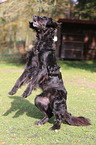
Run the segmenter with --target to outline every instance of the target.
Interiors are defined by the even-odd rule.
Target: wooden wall
[[[96,30],[92,29],[91,29],[88,24],[88,28],[87,25],[76,24],[65,23],[64,25],[64,22],[61,26],[61,28],[59,25],[58,32],[58,36],[57,47],[56,54],[58,58],[63,59],[76,59],[85,60],[83,59],[88,60],[95,60],[96,58]]]
[[[84,59],[91,60],[95,60],[96,58],[96,31],[88,30],[90,31],[86,31],[86,34],[84,40]]]

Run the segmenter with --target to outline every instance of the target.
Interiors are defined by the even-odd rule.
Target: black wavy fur
[[[35,98],[35,104],[39,110],[45,114],[45,117],[41,120],[34,123],[37,124],[43,124],[47,122],[54,114],[56,118],[56,122],[50,129],[52,130],[59,129],[62,121],[70,125],[75,125],[79,126],[84,125],[89,125],[91,124],[88,119],[87,119],[83,117],[75,117],[71,115],[71,114],[67,112],[67,107],[66,102],[67,96],[67,92],[64,86],[60,70],[59,71],[60,67],[57,64],[56,58],[55,55],[55,45],[53,40],[54,32],[55,28],[58,26],[58,22],[54,22],[52,18],[38,16],[34,15],[33,18],[33,22],[29,22],[29,27],[36,31],[37,35],[37,38],[34,46],[30,52],[28,53],[27,58],[25,69],[21,76],[19,78],[16,83],[12,89],[9,93],[11,95],[15,94],[17,92],[18,88],[25,84],[25,83],[29,83],[26,89],[22,95],[23,98],[25,98],[31,94],[32,90],[38,87],[42,87],[42,93]]]

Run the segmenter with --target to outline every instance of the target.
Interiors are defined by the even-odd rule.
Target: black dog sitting
[[[56,122],[54,126],[50,128],[52,130],[59,129],[62,121],[65,123],[72,125],[90,125],[90,124],[89,120],[83,117],[75,117],[71,115],[71,114],[67,112],[67,104],[66,106],[67,93],[63,83],[62,77],[60,72],[59,67],[57,64],[55,54],[55,46],[53,41],[54,31],[58,24],[57,22],[54,22],[52,18],[35,16],[33,18],[33,22],[29,22],[29,26],[37,32],[37,39],[35,43],[34,48],[28,53],[27,57],[27,61],[25,69],[23,73],[17,81],[13,88],[9,93],[11,95],[15,94],[19,87],[26,83],[29,83],[27,87],[22,96],[23,97],[25,98],[30,95],[33,89],[39,87],[41,87],[43,91],[41,94],[36,97],[35,102],[35,103],[39,110],[45,114],[45,117],[41,120],[36,122],[35,124],[43,124],[47,122],[54,114],[56,118]]]

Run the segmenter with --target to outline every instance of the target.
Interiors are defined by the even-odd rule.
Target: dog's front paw
[[[26,98],[32,93],[28,91],[24,91],[24,93],[22,95],[23,98]]]
[[[13,89],[7,94],[12,95],[14,95],[15,94],[17,90]]]
[[[29,86],[28,86],[22,95],[23,98],[27,98],[31,93],[32,92],[32,88]]]
[[[27,98],[27,92],[25,90],[21,97],[23,98]]]

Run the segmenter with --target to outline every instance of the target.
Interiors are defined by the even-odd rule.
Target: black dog
[[[15,94],[19,87],[26,83],[29,83],[28,86],[24,92],[22,96],[23,97],[25,98],[31,94],[32,90],[38,87],[41,87],[43,91],[42,94],[38,95],[35,100],[35,103],[39,110],[45,114],[45,117],[41,120],[36,122],[35,124],[43,124],[47,122],[54,114],[56,118],[56,122],[54,126],[50,128],[51,130],[58,129],[59,129],[62,121],[65,123],[72,125],[90,125],[90,124],[89,120],[83,117],[75,117],[71,115],[71,114],[67,112],[67,104],[66,106],[67,93],[63,83],[62,77],[60,72],[59,67],[57,64],[55,54],[55,46],[53,41],[54,31],[58,24],[57,22],[54,22],[52,18],[35,16],[33,18],[33,22],[29,22],[29,26],[37,32],[37,39],[35,43],[34,48],[28,53],[26,66],[24,71],[23,73],[17,81],[15,85],[11,91],[8,93],[11,95]]]

